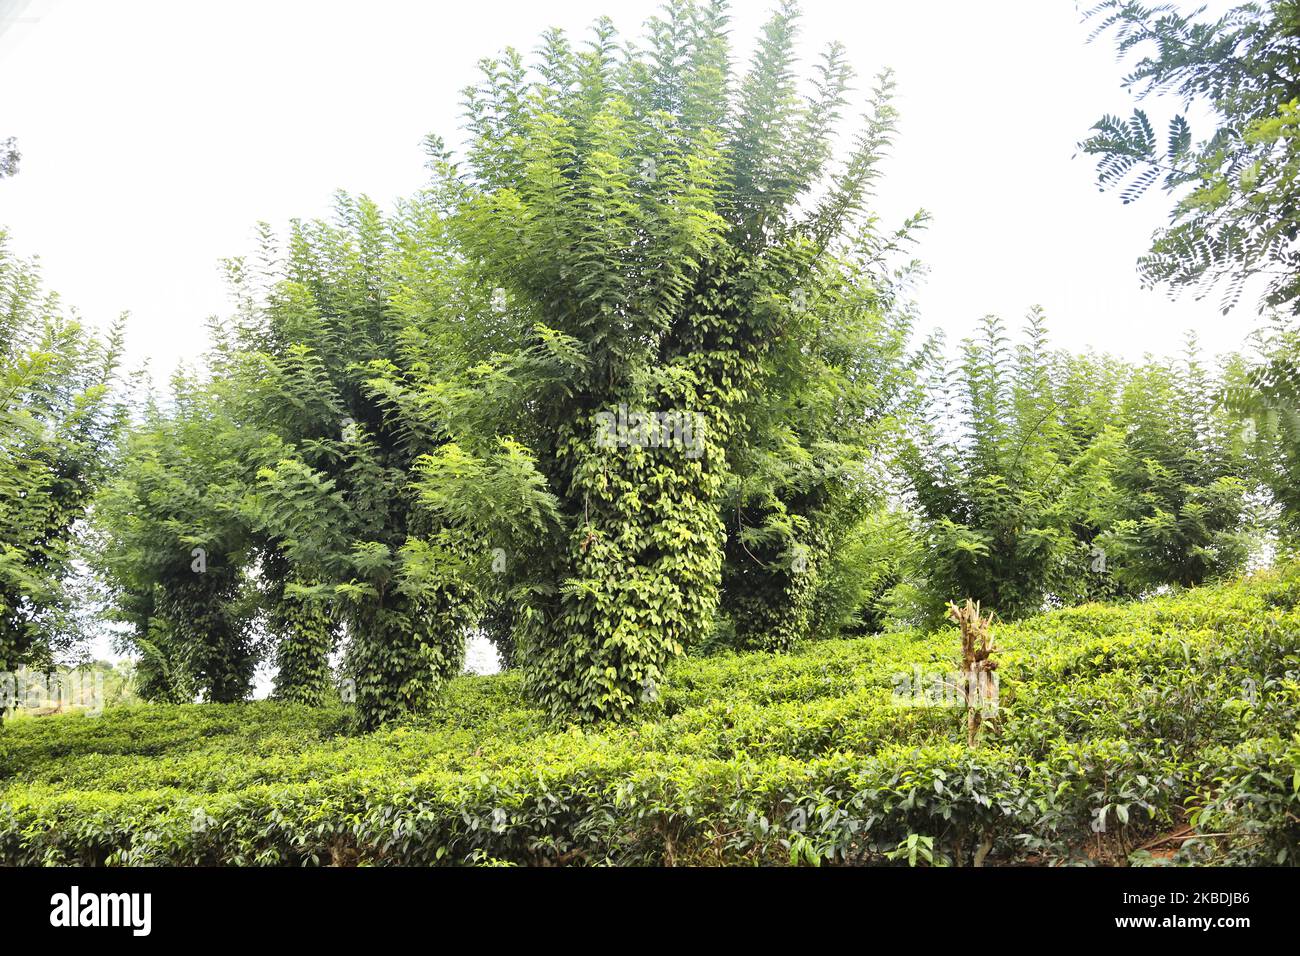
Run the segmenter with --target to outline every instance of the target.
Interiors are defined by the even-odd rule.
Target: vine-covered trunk
[[[614,444],[575,440],[577,463],[572,484],[577,516],[569,537],[566,561],[559,574],[564,582],[549,614],[530,614],[526,634],[530,686],[554,715],[585,720],[616,718],[656,693],[668,661],[699,640],[712,625],[718,602],[724,533],[716,505],[721,463],[706,434],[704,416],[694,416],[689,441],[663,443],[624,433]],[[600,422],[592,418],[593,434]]]
[[[464,667],[466,629],[469,623],[468,604],[459,595],[446,590],[433,597],[417,599],[391,591],[380,600],[359,605],[348,620],[351,634],[346,668],[353,682],[358,724],[365,731],[409,714],[425,712],[437,699],[446,682],[459,673]]]
[[[738,535],[732,535],[728,543],[728,558],[724,579],[725,609],[734,629],[734,644],[738,649],[780,652],[788,650],[810,633],[817,590],[818,568],[810,549],[771,557],[766,561],[751,553],[739,540]]]
[[[206,571],[169,582],[162,590],[158,617],[171,632],[166,642],[175,648],[170,665],[173,672],[166,682],[173,692],[184,687],[215,703],[229,703],[246,699],[251,686],[258,657],[251,641],[248,618],[234,605],[239,587],[233,568],[209,566]]]
[[[336,643],[336,627],[324,603],[284,593],[276,605],[272,616],[271,629],[276,640],[275,662],[277,667],[274,689],[275,697],[288,701],[315,706],[325,703],[331,684],[330,656]]]

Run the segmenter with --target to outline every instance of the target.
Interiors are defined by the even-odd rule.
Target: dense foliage
[[[342,623],[349,634],[347,668],[364,725],[376,723],[423,704],[461,667],[469,588],[458,572],[457,548],[420,507],[414,481],[418,457],[436,446],[437,419],[405,427],[388,416],[389,395],[375,380],[376,368],[395,376],[404,364],[437,360],[437,353],[406,348],[421,326],[444,318],[398,280],[415,256],[426,262],[438,252],[427,220],[383,216],[370,201],[339,197],[337,223],[294,224],[283,254],[268,232],[260,261],[230,263],[241,311],[217,331],[211,375],[201,380],[178,379],[165,412],[148,415],[96,511],[105,538],[102,559],[134,624],[133,642],[149,661],[157,649],[187,698],[197,691],[216,701],[242,699],[259,653],[258,633],[273,645],[280,696],[309,703],[323,700],[332,681],[328,663]]]
[[[1235,369],[1224,384],[1223,403],[1244,421],[1241,437],[1256,474],[1277,507],[1277,536],[1284,544],[1293,540],[1300,515],[1295,496],[1296,461],[1300,456],[1300,388],[1300,368],[1293,319],[1300,302],[1297,199],[1300,165],[1296,134],[1300,92],[1300,6],[1292,0],[1239,4],[1217,18],[1206,18],[1204,8],[1182,13],[1169,3],[1150,6],[1130,0],[1108,0],[1087,13],[1098,24],[1093,36],[1113,35],[1121,58],[1140,53],[1124,85],[1141,96],[1164,94],[1209,113],[1213,133],[1197,141],[1183,113],[1172,117],[1163,143],[1144,110],[1135,110],[1130,120],[1106,115],[1082,148],[1097,158],[1100,185],[1120,188],[1127,203],[1158,182],[1175,200],[1169,228],[1156,235],[1150,253],[1140,260],[1140,271],[1148,281],[1196,289],[1199,296],[1218,284],[1225,312],[1253,279],[1266,284],[1264,302],[1290,318],[1275,317],[1256,335],[1251,367]]]
[[[43,290],[34,264],[13,257],[7,248],[6,235],[0,231],[0,674],[25,666],[43,666],[80,634],[76,607],[67,585],[75,570],[75,538],[94,490],[105,474],[108,456],[124,418],[124,408],[113,390],[121,348],[120,327],[114,326],[107,336],[99,336],[65,313],[57,297]]]
[[[1042,315],[1030,317],[1021,343],[1012,347],[999,320],[986,318],[980,335],[963,343],[960,362],[937,366],[928,397],[928,413],[899,457],[920,524],[921,543],[912,570],[901,575],[924,619],[937,620],[946,602],[972,596],[1008,618],[1090,599],[1138,596],[1162,585],[1191,586],[1241,569],[1251,551],[1250,496],[1256,474],[1241,441],[1238,424],[1219,399],[1229,376],[1204,368],[1193,345],[1181,360],[1150,360],[1135,366],[1107,357],[1050,350]]]
[[[1168,2],[1149,5],[1131,0],[1107,0],[1087,13],[1099,22],[1093,35],[1113,34],[1121,57],[1142,53],[1123,82],[1140,96],[1167,93],[1210,112],[1215,127],[1209,135],[1197,140],[1184,113],[1176,113],[1160,134],[1145,111],[1137,108],[1129,119],[1107,114],[1094,128],[1096,133],[1081,145],[1085,152],[1098,157],[1098,179],[1103,188],[1119,188],[1126,203],[1135,199],[1157,182],[1176,199],[1169,228],[1158,233],[1148,254],[1140,262],[1140,272],[1147,281],[1192,288],[1202,295],[1219,282],[1225,311],[1237,301],[1248,279],[1259,276],[1267,281],[1266,302],[1294,311],[1300,308],[1300,205],[1300,135],[1300,3],[1290,0],[1242,3],[1217,18],[1205,18],[1204,7],[1184,12]]]
[[[590,729],[556,727],[524,694],[519,675],[457,678],[435,711],[362,737],[346,737],[344,710],[277,703],[124,707],[95,718],[72,716],[15,720],[0,739],[0,863],[360,864],[509,863],[530,864],[819,863],[1204,862],[1295,864],[1300,837],[1300,573],[1291,568],[1234,584],[1123,607],[1089,605],[993,628],[1001,659],[998,707],[984,722],[976,748],[967,746],[965,712],[926,690],[925,707],[899,690],[916,675],[947,675],[961,652],[956,629],[807,644],[790,654],[745,654],[674,662],[649,710],[630,723]]]
[[[178,381],[165,411],[150,410],[99,510],[107,571],[133,628],[132,645],[167,665],[154,698],[241,698],[263,634],[291,700],[323,700],[335,637],[346,637],[345,669],[365,728],[430,705],[461,662],[469,629],[485,628],[555,717],[620,717],[653,692],[668,660],[692,646],[788,647],[835,613],[824,573],[855,524],[883,503],[884,483],[862,466],[890,440],[917,399],[909,313],[893,263],[920,217],[883,237],[862,210],[894,124],[887,77],[877,87],[865,128],[844,164],[833,164],[831,146],[852,80],[839,47],[826,51],[807,99],[800,98],[794,71],[795,10],[783,7],[767,26],[749,72],[733,79],[720,3],[676,3],[649,25],[648,47],[619,49],[603,20],[583,51],[550,32],[531,71],[513,51],[485,64],[485,80],[466,94],[470,143],[464,168],[431,139],[431,185],[387,216],[366,200],[341,197],[334,223],[295,224],[285,243],[268,234],[259,260],[231,264],[241,309],[219,328],[209,376]],[[191,568],[193,548],[206,552],[204,571]]]
[[[1244,363],[1226,384],[1223,397],[1226,406],[1241,417],[1240,438],[1260,484],[1268,489],[1275,542],[1284,553],[1293,550],[1300,530],[1300,332],[1291,321],[1275,318],[1252,336],[1249,350],[1243,358]]]
[[[193,381],[177,375],[167,414],[150,400],[142,422],[127,436],[119,467],[96,501],[95,516],[102,543],[97,555],[110,586],[111,617],[128,625],[129,649],[139,654],[138,687],[147,699],[182,702],[201,696],[212,701],[235,701],[247,696],[257,658],[252,631],[252,608],[248,606],[245,570],[252,543],[238,512],[245,476],[227,441],[245,434],[235,431],[227,407]]]
[[[513,642],[533,692],[558,716],[610,717],[624,714],[661,679],[667,660],[726,631],[740,645],[787,646],[810,631],[819,570],[851,515],[872,493],[851,475],[905,399],[908,319],[881,288],[879,261],[887,246],[860,215],[895,119],[883,79],[857,145],[840,168],[830,150],[852,78],[838,45],[823,56],[809,97],[801,99],[795,80],[795,11],[784,5],[764,29],[748,73],[733,79],[721,3],[675,3],[650,23],[645,48],[617,49],[611,25],[600,22],[585,50],[573,51],[564,36],[549,33],[531,71],[513,52],[486,65],[484,82],[469,92],[469,160],[450,227],[483,279],[501,288],[505,351],[492,366],[512,388],[497,428],[524,443],[555,507],[543,535],[505,574]],[[444,386],[425,374],[406,384],[418,395]],[[617,438],[601,434],[617,416]]]
[[[150,701],[245,700],[259,662],[275,665],[277,697],[320,706],[341,686],[364,729],[429,708],[462,665],[467,635],[485,632],[554,719],[620,718],[655,699],[669,661],[687,650],[787,649],[806,639],[938,621],[947,602],[974,596],[1008,619],[1091,598],[1138,596],[1165,585],[1192,586],[1242,568],[1253,542],[1245,525],[1255,483],[1288,508],[1289,445],[1243,442],[1219,397],[1267,392],[1238,362],[1219,376],[1196,359],[1135,365],[1050,351],[1039,315],[1013,350],[995,319],[950,363],[935,341],[914,349],[903,252],[923,213],[885,236],[866,208],[895,124],[889,75],[880,77],[858,136],[842,164],[832,158],[853,79],[838,44],[827,49],[802,96],[795,63],[796,9],[783,5],[765,27],[747,72],[733,72],[723,3],[675,2],[648,23],[644,46],[621,46],[605,20],[582,49],[550,31],[531,65],[513,51],[483,63],[483,81],[466,91],[468,145],[463,162],[429,139],[430,185],[388,214],[366,198],[339,197],[332,221],[294,222],[281,240],[266,226],[258,255],[228,264],[238,310],[218,324],[203,372],[176,374],[166,397],[148,396],[119,455],[111,454],[119,410],[106,396],[118,347],[31,312],[30,269],[9,265],[12,366],[35,378],[14,385],[13,444],[47,442],[20,454],[17,521],[51,495],[48,509],[9,536],[6,664],[37,662],[72,632],[61,597],[71,533],[100,475],[115,472],[95,503],[96,561],[137,666],[138,691]],[[1128,50],[1146,13],[1131,3],[1110,16]],[[1157,87],[1193,67],[1144,62],[1138,73]],[[1190,31],[1209,49],[1214,31],[1163,18],[1161,37]],[[51,423],[31,413],[48,400]]]

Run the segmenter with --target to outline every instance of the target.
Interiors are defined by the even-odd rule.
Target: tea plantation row
[[[746,655],[682,660],[635,722],[595,728],[557,727],[524,700],[517,675],[458,678],[436,714],[363,736],[350,735],[343,706],[316,710],[271,702],[121,708],[96,717],[75,715],[9,720],[0,731],[0,863],[73,865],[724,864],[1300,863],[1300,568],[1288,567],[1224,586],[1122,607],[1096,605],[1060,611],[994,629],[1001,662],[998,705],[975,750],[967,746],[964,710],[953,706],[909,706],[895,691],[920,672],[929,686],[957,665],[957,630],[813,643],[789,655]]]

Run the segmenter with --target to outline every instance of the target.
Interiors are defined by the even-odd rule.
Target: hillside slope
[[[523,863],[654,864],[1187,862],[1297,864],[1300,853],[1300,567],[1126,607],[1087,606],[995,628],[1001,658],[999,703],[974,751],[966,745],[964,710],[954,706],[909,706],[896,692],[919,673],[926,688],[956,666],[957,630],[816,643],[788,656],[758,654],[680,661],[634,723],[586,730],[555,727],[523,700],[516,675],[459,678],[437,714],[365,736],[347,736],[345,711],[276,704],[148,706],[9,722],[0,731],[0,862],[7,864],[344,864]]]

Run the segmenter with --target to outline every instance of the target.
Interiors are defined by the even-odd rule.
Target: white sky
[[[220,3],[64,0],[0,0],[0,137],[17,136],[24,157],[18,176],[0,182],[0,218],[20,254],[40,254],[47,283],[91,320],[104,323],[126,310],[131,358],[149,357],[158,378],[205,347],[205,317],[227,310],[218,258],[251,252],[254,223],[327,214],[335,188],[366,193],[384,203],[411,192],[425,180],[420,140],[431,130],[457,144],[461,88],[476,79],[475,60],[510,45],[531,51],[542,29],[555,24],[580,35],[599,14],[611,14],[624,36],[638,35],[656,0],[481,0],[477,3],[224,1]],[[805,0],[802,46],[809,61],[833,38],[846,44],[865,93],[870,77],[887,64],[897,72],[903,124],[877,207],[890,225],[922,205],[936,217],[918,250],[931,271],[918,296],[925,321],[960,339],[985,313],[998,313],[1014,325],[1035,302],[1046,307],[1057,344],[1134,356],[1178,351],[1185,331],[1194,328],[1211,351],[1236,348],[1255,321],[1253,299],[1225,320],[1214,303],[1139,289],[1133,264],[1166,214],[1167,200],[1157,192],[1133,207],[1095,189],[1092,163],[1074,149],[1103,111],[1129,113],[1110,42],[1085,45],[1087,32],[1071,0],[880,0],[851,3]],[[739,0],[733,4],[733,38],[745,57],[772,2]]]

